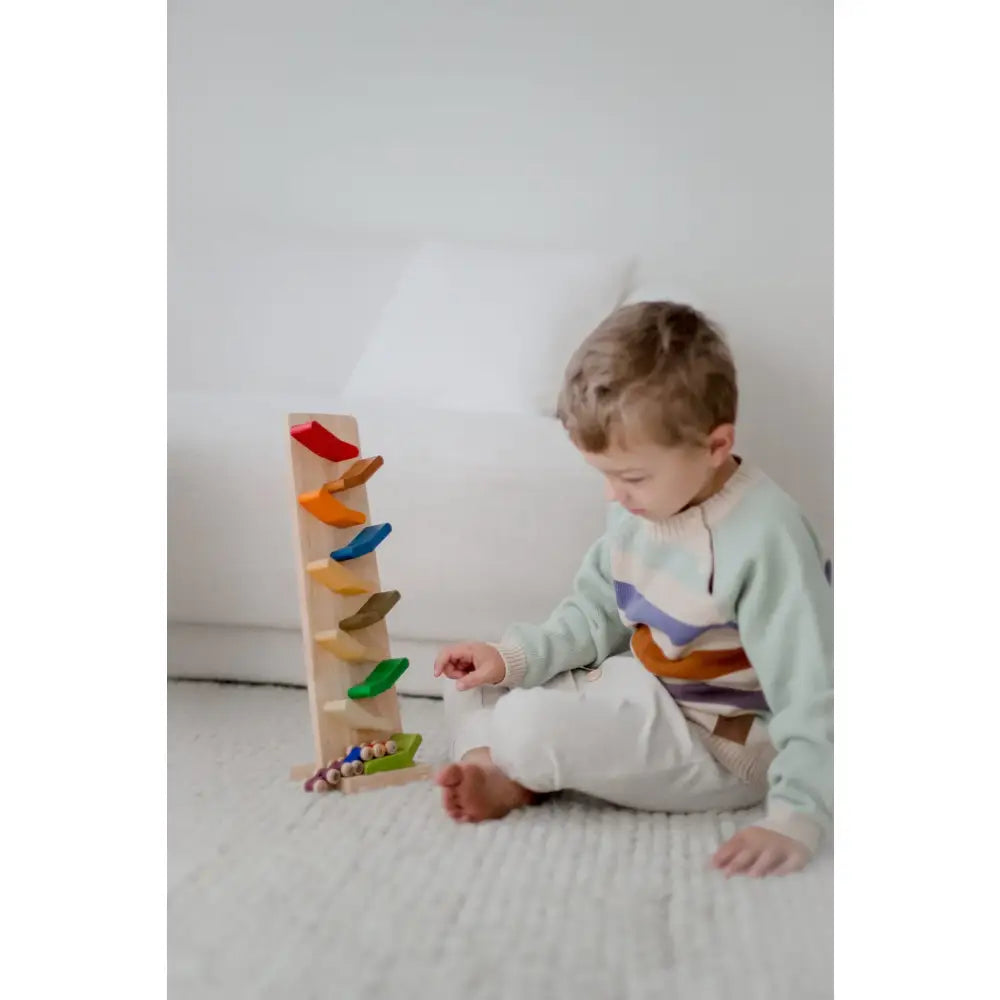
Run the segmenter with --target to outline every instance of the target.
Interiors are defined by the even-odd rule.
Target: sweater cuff
[[[767,817],[754,825],[764,829],[770,830],[794,839],[806,847],[810,854],[814,854],[819,845],[823,831],[821,824],[807,814],[779,801],[769,803]]]
[[[527,671],[527,658],[524,649],[520,646],[509,644],[490,644],[498,651],[503,659],[506,668],[504,677],[499,686],[512,687],[519,687],[523,685]]]

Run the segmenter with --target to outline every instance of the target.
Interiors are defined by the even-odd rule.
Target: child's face
[[[716,477],[731,455],[733,433],[731,425],[714,430],[703,446],[682,445],[669,447],[649,441],[613,444],[603,453],[581,452],[586,461],[605,476],[607,498],[615,501],[635,515],[651,520],[666,520],[694,502],[700,502],[713,492]]]

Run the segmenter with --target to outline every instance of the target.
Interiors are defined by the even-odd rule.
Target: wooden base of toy
[[[428,764],[418,764],[411,767],[398,770],[382,772],[370,775],[363,775],[342,779],[339,789],[346,794],[354,794],[394,786],[403,785],[417,781],[430,780],[434,768]]]
[[[289,773],[289,780],[296,782],[304,782],[313,776],[318,769],[318,765],[314,763],[307,763],[291,766]],[[380,772],[384,774],[393,774],[410,775],[414,772],[430,766],[426,764],[417,764],[410,767],[391,772]],[[360,776],[367,778],[378,778],[380,774]],[[366,787],[381,787],[383,786],[366,785]],[[405,780],[419,780],[416,778],[408,778]],[[352,778],[343,780],[352,781],[357,780]],[[401,780],[400,784],[407,783]]]

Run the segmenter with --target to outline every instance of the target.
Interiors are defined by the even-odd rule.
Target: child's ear
[[[735,444],[735,426],[731,423],[717,426],[708,436],[708,445],[711,464],[715,468],[720,468],[731,455]]]

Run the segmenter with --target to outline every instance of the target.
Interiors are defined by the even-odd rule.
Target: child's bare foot
[[[436,781],[442,788],[442,802],[445,809],[452,818],[460,822],[475,822],[502,817],[512,810],[531,804],[535,798],[534,794],[509,778],[494,765],[488,756],[470,755],[461,762],[448,765],[436,776]]]

